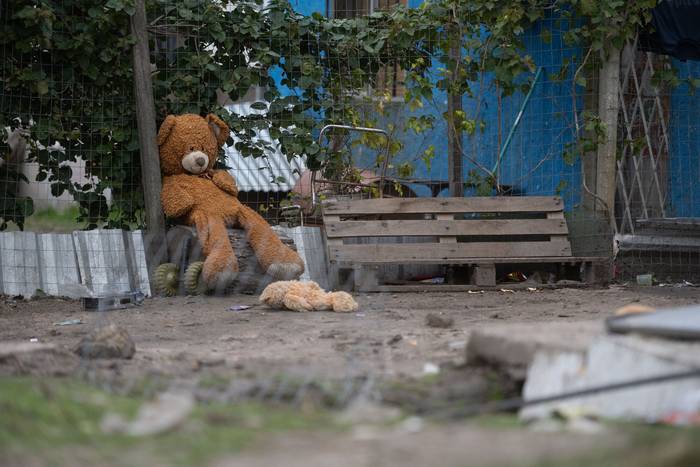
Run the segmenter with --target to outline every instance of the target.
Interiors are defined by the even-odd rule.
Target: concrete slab
[[[513,378],[524,381],[528,369],[538,351],[559,352],[563,351],[584,352],[590,343],[604,331],[603,323],[587,321],[586,322],[548,323],[502,323],[472,331],[466,349],[468,362],[484,362],[506,370]]]
[[[700,343],[693,343],[632,336],[617,336],[603,335],[594,340],[584,352],[537,352],[529,368],[523,394],[525,400],[594,387],[692,370],[700,367]],[[657,421],[677,412],[690,413],[700,410],[700,378],[688,378],[603,393],[523,408],[520,415],[525,419],[546,417],[555,412],[592,415],[597,417]]]
[[[89,289],[94,296],[108,296],[114,294],[129,292],[138,289],[146,295],[150,296],[150,289],[146,264],[145,253],[141,231],[128,232],[121,230],[103,229],[105,230],[79,231],[73,232],[73,238],[80,274],[82,285]]]
[[[471,334],[467,348],[468,361],[483,361],[505,369],[515,378],[524,379],[523,397],[526,401],[583,389],[696,369],[700,368],[700,343],[638,336],[607,334],[602,322],[569,322],[565,323],[524,323],[502,324],[475,331]],[[655,421],[674,413],[700,410],[700,378],[678,380],[602,393],[594,395],[527,407],[521,410],[520,416],[525,419],[548,417],[554,412],[612,418]]]
[[[25,297],[32,297],[41,284],[39,262],[37,250],[37,235],[32,232],[13,231],[0,233],[0,284],[3,294],[12,296],[21,295]]]

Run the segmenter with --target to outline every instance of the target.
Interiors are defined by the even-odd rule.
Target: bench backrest
[[[570,257],[571,251],[561,197],[480,197],[458,198],[396,198],[342,201],[326,201],[322,207],[330,262],[342,264],[385,263],[401,264],[408,263],[458,264],[480,259]],[[404,243],[386,243],[386,237],[403,238]],[[358,241],[371,243],[358,244]]]

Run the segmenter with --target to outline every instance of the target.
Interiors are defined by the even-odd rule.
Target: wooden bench
[[[402,198],[340,201],[326,201],[323,210],[328,256],[332,272],[336,277],[343,270],[353,270],[355,287],[364,291],[412,290],[406,287],[400,288],[378,284],[378,265],[411,264],[465,265],[470,267],[469,283],[480,286],[496,286],[496,263],[521,264],[554,263],[564,265],[580,265],[588,282],[594,280],[593,265],[603,263],[606,258],[572,256],[568,229],[563,210],[564,204],[560,197],[543,197]],[[459,290],[455,285],[445,285],[442,289]]]

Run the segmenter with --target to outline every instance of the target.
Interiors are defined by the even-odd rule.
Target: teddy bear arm
[[[212,180],[217,187],[229,194],[233,196],[238,196],[238,188],[233,178],[230,173],[224,170],[218,170],[214,172]]]
[[[165,182],[161,194],[161,199],[164,212],[168,218],[177,218],[186,215],[194,206],[195,202],[191,195],[175,184]]]

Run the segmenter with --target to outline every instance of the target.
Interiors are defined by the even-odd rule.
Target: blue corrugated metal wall
[[[569,166],[562,157],[566,145],[574,140],[574,101],[571,92],[574,72],[582,57],[582,49],[565,45],[562,37],[566,31],[566,23],[559,24],[556,18],[548,16],[524,34],[525,51],[543,71],[510,146],[501,164],[501,183],[512,186],[522,195],[563,195],[568,211],[580,201],[581,183],[580,160]],[[700,175],[700,135],[697,122],[700,118],[700,97],[692,95],[687,84],[672,91],[669,126],[670,148],[669,176],[670,180],[670,213],[677,216],[700,216],[700,191],[694,187]],[[486,79],[481,95],[481,117],[487,124],[484,132],[464,139],[465,164],[464,175],[477,166],[468,159],[473,158],[482,165],[492,169],[498,157],[499,145],[503,143],[525,97],[520,92],[501,101],[500,138],[498,124],[498,101],[496,92]],[[416,168],[415,178],[447,180],[447,140],[446,126],[442,117],[447,107],[445,93],[437,91],[434,102],[422,109],[422,113],[431,112],[436,118],[436,128],[420,136],[409,132],[400,137],[405,147],[396,157],[395,162],[412,161]],[[326,11],[326,0],[290,0],[295,9],[304,14]],[[700,77],[700,64],[676,62],[676,66],[682,73],[681,78]],[[388,120],[398,124],[409,116],[410,112],[403,103],[395,103],[396,111]],[[436,156],[429,169],[419,158],[429,145],[434,146]],[[567,60],[572,61],[563,80],[552,79]],[[468,114],[474,114],[477,100],[466,98],[463,105]],[[419,196],[430,196],[429,190],[423,186],[413,186]],[[358,151],[357,157],[365,161],[375,156]],[[577,110],[581,112],[584,101],[579,96],[575,103]],[[418,7],[422,0],[411,0],[409,6]]]
[[[685,83],[671,91],[671,113],[668,125],[670,150],[669,155],[669,184],[670,196],[668,216],[687,217],[700,217],[700,189],[698,185],[700,181],[700,89],[693,93],[689,84]],[[674,60],[673,66],[680,71],[680,79],[685,81],[689,78],[700,79],[700,62],[682,62]]]

